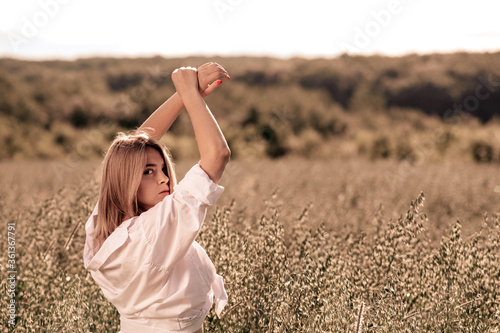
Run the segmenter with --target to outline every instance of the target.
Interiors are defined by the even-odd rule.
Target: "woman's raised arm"
[[[194,130],[201,158],[200,162],[200,166],[216,184],[218,183],[230,158],[230,151],[224,136],[211,112],[199,91],[197,69],[189,67],[174,70],[172,74],[172,79],[177,90],[183,101],[191,120]],[[218,77],[226,77],[227,74],[223,68],[216,64],[213,64],[209,67],[216,72]],[[212,84],[220,85],[223,80],[219,80]]]
[[[139,130],[146,132],[153,138],[157,140],[160,140],[162,136],[166,133],[171,126],[182,110],[184,106],[183,102],[179,94],[176,92],[172,96],[153,112],[139,128]]]
[[[179,115],[184,107],[183,101],[179,94],[176,92],[150,115],[146,121],[138,128],[146,132],[155,139],[158,140],[165,134]],[[198,87],[202,97],[205,97],[212,93],[218,86],[218,84],[210,84],[221,78],[229,78],[227,73],[223,68],[216,64],[212,63],[206,63],[198,68],[197,72],[199,85]]]

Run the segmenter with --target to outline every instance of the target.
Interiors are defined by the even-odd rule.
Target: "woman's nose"
[[[158,181],[159,184],[164,183],[168,183],[169,179],[168,176],[165,175],[163,174],[158,177],[159,178]]]

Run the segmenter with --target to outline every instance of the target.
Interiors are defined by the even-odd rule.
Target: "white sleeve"
[[[200,230],[206,215],[207,208],[215,203],[225,188],[214,183],[197,163],[191,169],[180,183],[174,187],[174,191],[161,202],[139,216],[142,229],[148,245],[152,247],[151,263],[161,269],[169,269],[185,256],[189,248],[194,241]]]

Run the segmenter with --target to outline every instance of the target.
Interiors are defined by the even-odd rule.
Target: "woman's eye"
[[[162,170],[165,175],[168,176],[168,169],[167,168],[163,168]]]
[[[144,175],[148,175],[153,174],[153,170],[152,169],[148,169],[144,171]]]

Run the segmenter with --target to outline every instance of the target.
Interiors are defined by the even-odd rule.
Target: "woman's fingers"
[[[230,77],[226,70],[223,67],[216,63],[206,63],[198,68],[198,78],[200,91],[204,91],[213,82],[219,79],[230,79]]]
[[[202,97],[205,97],[209,95],[222,84],[222,80],[217,80],[208,85],[208,87],[201,92]]]
[[[220,71],[222,74],[223,72],[225,76],[229,77],[226,70],[220,65],[217,63],[211,62],[203,64],[199,68],[198,66],[198,71],[201,72],[207,72]]]

